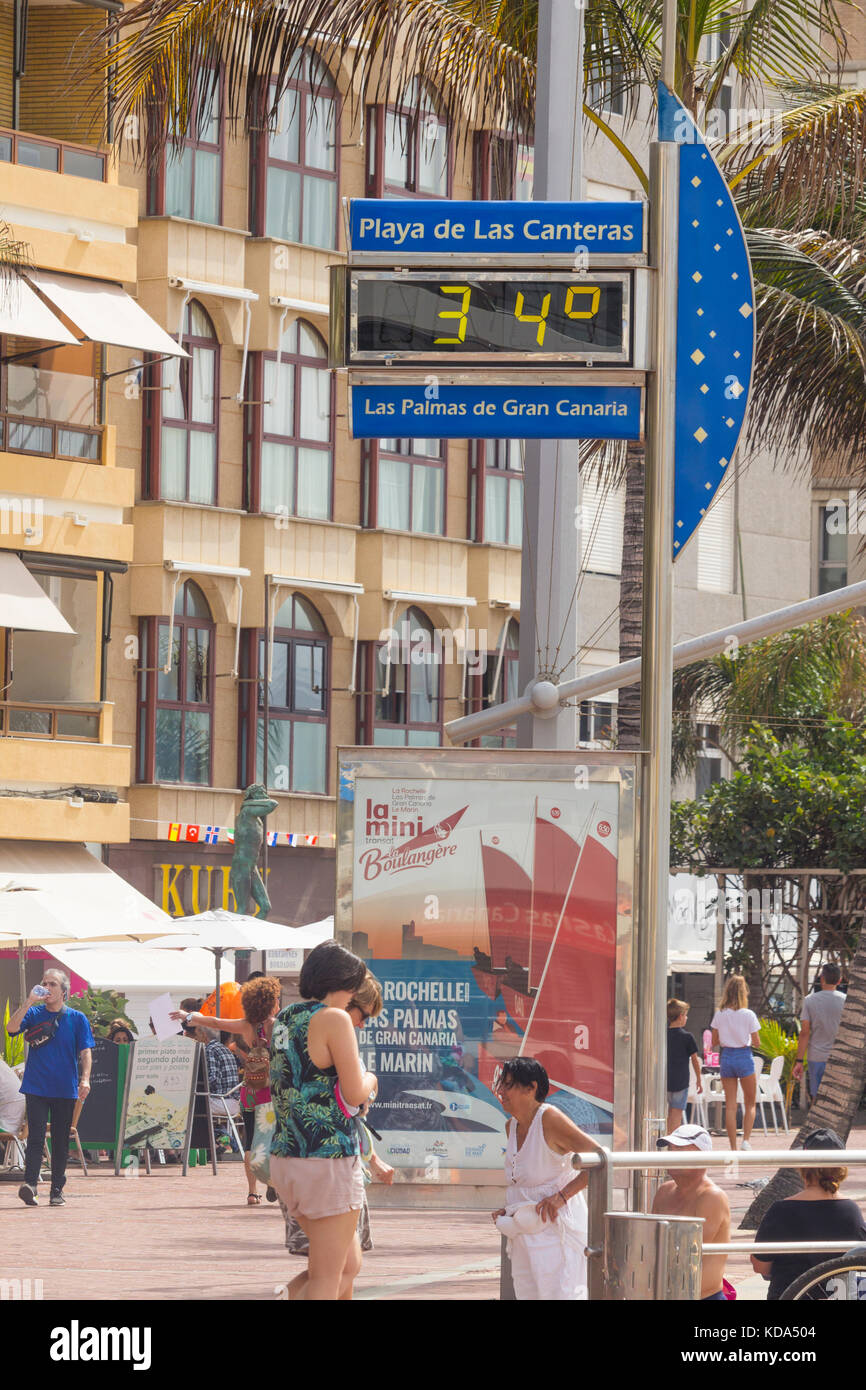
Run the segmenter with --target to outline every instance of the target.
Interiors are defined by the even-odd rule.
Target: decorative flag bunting
[[[234,828],[177,823],[168,823],[168,840],[173,841],[213,844],[222,843],[234,844]],[[266,834],[267,845],[273,847],[285,844],[292,847],[312,847],[321,844],[334,844],[337,836],[333,833],[321,835],[268,830]]]

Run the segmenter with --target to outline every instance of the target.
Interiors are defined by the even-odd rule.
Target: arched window
[[[150,495],[163,499],[193,502],[202,505],[214,505],[217,501],[217,485],[219,401],[219,344],[211,321],[204,309],[195,301],[190,301],[185,313],[182,343],[190,357],[160,366],[162,389],[147,392],[146,447],[149,454]]]
[[[279,101],[276,118],[252,145],[252,206],[251,223],[257,234],[329,249],[336,247],[338,168],[338,126],[337,91],[330,73],[317,57],[305,51],[299,56],[294,75]],[[269,107],[273,102],[276,87],[270,84]]]
[[[330,639],[322,617],[308,599],[296,592],[282,603],[275,616],[266,709],[265,688],[267,653],[266,635],[260,631],[248,635],[244,674],[248,674],[257,656],[259,682],[242,682],[241,717],[241,786],[253,781],[266,782],[271,789],[323,795],[327,790],[328,764],[329,668]],[[254,731],[249,716],[254,700],[257,707]],[[267,726],[267,775],[264,768],[265,730]]]
[[[426,84],[415,78],[401,106],[369,108],[370,138],[368,142],[368,190],[372,196],[443,198],[448,197],[450,182],[450,134],[447,121],[439,113],[435,97]]]
[[[260,354],[253,366],[252,401],[247,417],[248,445],[252,462],[250,496],[251,510],[318,519],[330,519],[332,508],[333,439],[333,381],[327,366],[327,348],[317,332],[302,320],[296,320],[284,335],[282,355]]]
[[[440,745],[442,735],[442,648],[431,623],[422,610],[413,607],[407,609],[393,631],[390,641],[382,644],[369,644],[367,698],[362,741],[382,746],[400,746],[419,747]]]
[[[139,703],[138,778],[146,782],[172,782],[208,785],[211,781],[214,625],[207,602],[197,584],[188,580],[178,589],[172,620],[149,618],[142,622],[141,663],[139,677]]]

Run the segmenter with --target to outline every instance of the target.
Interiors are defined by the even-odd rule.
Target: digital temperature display
[[[378,272],[350,272],[350,361],[467,360],[582,362],[628,364],[631,275],[627,272],[599,272],[594,274],[485,272],[480,273]]]

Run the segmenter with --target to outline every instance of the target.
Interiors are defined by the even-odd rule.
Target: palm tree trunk
[[[621,570],[619,626],[619,661],[623,662],[640,656],[642,643],[643,544],[645,477],[645,452],[643,444],[629,444],[627,450],[626,488],[624,510],[623,550]],[[640,683],[633,683],[620,688],[617,710],[617,747],[625,749],[640,749]]]
[[[851,963],[849,989],[832,1053],[827,1065],[817,1097],[791,1148],[801,1148],[807,1135],[818,1128],[827,1127],[834,1129],[845,1143],[855,1118],[863,1091],[866,1066],[866,926],[861,931],[856,953]],[[801,1189],[802,1185],[797,1169],[779,1169],[769,1184],[758,1194],[741,1222],[741,1229],[754,1230],[771,1204]]]

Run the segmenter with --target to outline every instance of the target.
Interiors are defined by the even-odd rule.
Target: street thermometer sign
[[[356,200],[349,205],[350,263],[331,268],[330,363],[349,372],[351,427],[356,439],[395,435],[402,438],[639,438],[642,431],[650,294],[646,250],[647,222],[643,203],[486,203]]]

